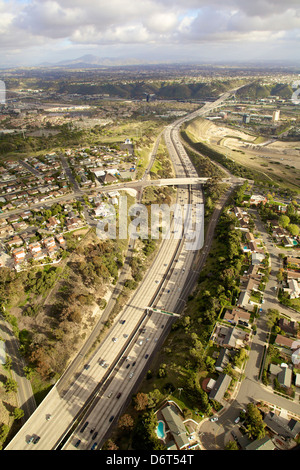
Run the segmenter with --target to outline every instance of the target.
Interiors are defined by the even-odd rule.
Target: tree
[[[17,382],[15,380],[8,378],[7,379],[4,386],[5,390],[7,393],[12,392],[16,392],[18,388]]]
[[[276,324],[279,319],[280,314],[278,310],[276,309],[268,309],[267,313],[268,321],[267,319],[267,324],[269,328],[273,328],[275,324]]]
[[[17,408],[14,408],[13,413],[14,419],[17,420],[21,419],[24,415],[24,413],[23,409],[19,408],[15,407]]]
[[[145,410],[147,408],[148,404],[148,395],[144,393],[140,392],[135,396],[134,401],[135,405],[134,406],[137,411]]]
[[[124,414],[124,416],[123,414],[119,420],[118,424],[118,428],[119,427],[123,429],[127,429],[130,430],[133,428],[134,422],[133,418],[128,414]]]
[[[281,227],[285,228],[289,225],[290,221],[290,218],[289,217],[285,215],[281,215],[278,220],[278,222]]]
[[[6,361],[3,367],[5,368],[3,369],[10,370],[11,370],[12,364],[12,360],[10,356],[6,356]]]
[[[2,448],[2,443],[4,443],[10,430],[9,426],[5,424],[2,424],[0,427],[0,451]]]
[[[234,441],[228,441],[226,445],[225,446],[225,450],[239,450],[237,443]]]
[[[244,425],[247,430],[249,437],[255,439],[260,439],[264,437],[265,435],[265,424],[263,420],[262,416],[258,408],[255,404],[251,403],[250,402],[247,406],[247,411],[245,419]]]
[[[280,282],[284,280],[284,269],[282,268],[280,268],[276,276],[278,281]]]
[[[119,449],[117,445],[110,439],[109,438],[107,442],[106,440],[106,442],[103,446],[103,450],[117,450]]]
[[[295,237],[296,236],[298,236],[299,232],[299,227],[295,224],[289,224],[287,227],[287,229],[291,235]]]

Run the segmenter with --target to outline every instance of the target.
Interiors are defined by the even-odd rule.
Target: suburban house
[[[261,264],[265,257],[263,253],[253,252],[252,255],[252,263],[253,265],[257,265]]]
[[[215,363],[215,369],[219,372],[223,372],[223,370],[229,362],[230,360],[230,353],[228,349],[223,347],[224,348],[221,348],[219,355]]]
[[[275,344],[278,346],[293,350],[295,350],[299,348],[300,346],[300,341],[297,341],[291,338],[278,334],[277,335],[275,340]]]
[[[249,223],[249,217],[248,213],[241,208],[239,207],[234,207],[234,213],[237,219],[239,220],[241,228],[242,227],[247,227]]]
[[[287,419],[272,412],[270,412],[264,417],[264,421],[267,427],[275,433],[275,434],[283,436],[288,439],[295,439],[298,434],[299,434],[300,430],[300,424],[297,420],[293,419]]]
[[[16,235],[10,239],[10,240],[6,242],[7,245],[10,249],[13,246],[21,246],[23,244],[23,240],[17,235]]]
[[[249,201],[250,205],[256,205],[263,203],[261,204],[265,204],[268,200],[267,199],[267,197],[260,195],[252,195]]]
[[[245,450],[276,450],[276,446],[273,443],[271,439],[267,436],[263,437],[263,438],[255,440],[249,444],[245,447]]]
[[[42,250],[41,246],[39,242],[35,242],[28,245],[28,249],[34,259],[36,259],[44,257],[45,255],[42,251]]]
[[[55,237],[60,246],[65,246],[66,244],[66,242],[63,236],[60,234],[61,235],[56,235],[56,237]]]
[[[174,440],[175,445],[174,448],[183,449],[189,446],[189,442],[186,429],[184,424],[178,412],[178,411],[174,405],[171,404],[161,409],[161,413],[166,424],[168,430],[171,434]]]
[[[250,313],[245,310],[238,308],[233,308],[232,310],[230,309],[225,310],[224,319],[225,320],[235,325],[239,323],[244,322],[241,324],[245,324],[249,325],[250,315],[251,317]]]
[[[248,309],[253,305],[251,301],[250,300],[250,293],[247,291],[245,290],[241,292],[240,293],[237,303],[237,306],[241,308]]]
[[[99,176],[98,178],[100,183],[104,184],[115,183],[113,182],[118,182],[118,178],[112,174],[110,173],[105,172],[104,175]]]
[[[300,267],[300,258],[292,257],[287,257],[286,259],[286,263],[288,267],[293,267],[297,269],[299,269]]]
[[[298,323],[294,321],[290,321],[283,317],[279,319],[278,324],[278,325],[282,331],[283,331],[294,336],[296,336],[298,331]]]
[[[286,388],[288,388],[291,386],[292,380],[292,370],[288,367],[282,367],[281,370],[277,376],[278,381],[280,385]]]
[[[288,282],[288,288],[284,288],[283,290],[288,293],[290,298],[293,299],[298,298],[300,295],[300,288],[297,279],[289,279]]]
[[[51,216],[48,220],[48,222],[46,224],[47,229],[50,230],[55,230],[55,229],[60,223],[59,219],[55,218],[57,217]]]
[[[12,251],[13,259],[14,257],[14,262],[17,264],[25,260],[26,254],[25,250],[22,246],[21,248],[16,248]]]
[[[249,339],[249,334],[242,330],[242,329],[234,327],[235,328],[226,328],[226,333],[224,338],[222,342],[223,347],[225,347],[229,349],[238,349],[244,346],[244,343],[248,341]]]
[[[294,271],[288,269],[286,273],[287,275],[287,280],[294,279],[298,280],[299,278],[300,280],[300,272]]]
[[[82,225],[82,221],[81,218],[77,217],[70,217],[66,219],[66,224],[67,230],[72,230]]]
[[[290,388],[292,381],[292,370],[285,364],[280,365],[274,364],[270,364],[269,369],[269,373],[272,375],[276,376],[280,385],[286,388]]]
[[[294,246],[293,239],[291,237],[285,236],[283,237],[282,237],[281,241],[283,245],[283,246],[288,247],[292,247]]]
[[[231,381],[231,377],[227,374],[221,373],[218,378],[215,382],[209,394],[209,399],[211,399],[220,402],[218,403],[222,403],[222,401]]]

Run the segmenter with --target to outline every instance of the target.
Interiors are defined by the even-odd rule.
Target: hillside
[[[267,98],[271,96],[278,96],[283,99],[290,99],[292,95],[293,91],[290,85],[283,83],[279,83],[272,85],[263,85],[258,82],[253,82],[255,83],[248,84],[243,87],[236,92],[236,96],[240,99],[248,98],[253,100]]]
[[[89,95],[100,94],[108,94],[111,96],[127,99],[140,99],[145,98],[145,94],[152,94],[159,99],[175,99],[180,100],[203,99],[210,98],[215,99],[222,93],[238,85],[238,81],[227,80],[225,81],[216,81],[208,83],[203,82],[193,83],[178,82],[154,81],[149,82],[145,81],[139,81],[127,83],[108,83],[104,84],[74,83],[62,82],[58,84],[57,92],[62,93],[91,94]]]

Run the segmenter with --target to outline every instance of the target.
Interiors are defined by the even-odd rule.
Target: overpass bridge
[[[144,186],[171,186],[192,185],[206,184],[212,178],[206,177],[179,177],[177,178],[171,178],[155,180],[145,180],[138,182]],[[247,179],[236,177],[230,177],[228,178],[224,178],[216,181],[217,183],[236,184],[243,184],[246,180]],[[250,183],[252,182],[248,179],[247,181]],[[136,186],[139,183],[136,181]]]
[[[158,187],[171,186],[175,186],[202,185],[208,182],[212,178],[208,177],[193,177],[182,177],[153,180],[148,179],[134,180],[131,182],[121,183],[117,183],[106,186],[101,186],[100,191],[108,192],[114,190],[120,190],[128,188],[137,190],[138,191],[147,186],[154,186]],[[246,180],[250,185],[254,181],[238,177],[229,177],[218,180],[216,180],[216,184],[243,184]]]

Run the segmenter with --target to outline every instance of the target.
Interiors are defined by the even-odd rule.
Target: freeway
[[[152,355],[161,345],[174,318],[153,311],[150,317],[147,313],[147,306],[163,306],[168,312],[175,308],[193,265],[196,253],[188,248],[187,240],[171,237],[162,240],[158,254],[142,282],[132,298],[115,320],[106,337],[85,365],[83,357],[72,380],[69,375],[67,381],[62,377],[17,434],[10,442],[4,450],[43,450],[60,448],[75,449],[74,445],[81,440],[76,449],[90,449],[91,439],[97,431],[96,448],[100,448],[112,425],[120,415],[134,389],[147,369]],[[178,145],[179,139],[178,132],[182,119],[166,127],[164,135],[177,177],[198,176],[183,148]],[[182,204],[203,205],[202,191],[200,187],[193,190],[189,186],[178,189],[177,202]],[[215,107],[214,102],[204,106],[203,114],[211,107]],[[115,395],[117,391],[122,394],[118,399]],[[82,425],[88,422],[81,434]],[[30,441],[35,437],[35,445]],[[195,220],[193,213],[190,220]],[[202,234],[201,243],[205,240]],[[139,338],[142,333],[143,339]]]

